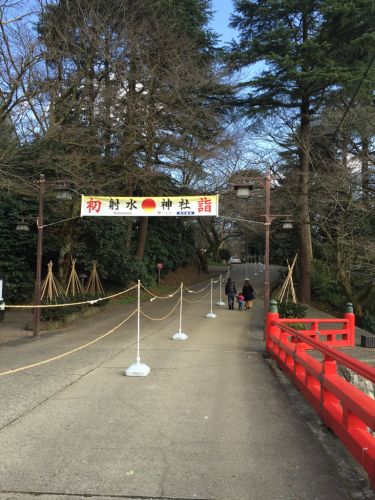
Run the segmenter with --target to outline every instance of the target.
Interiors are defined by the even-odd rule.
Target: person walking
[[[231,277],[228,277],[228,280],[225,287],[225,294],[227,295],[228,299],[228,304],[229,310],[233,310],[234,308],[234,297],[237,292],[236,286],[234,282]]]
[[[237,302],[239,306],[239,310],[243,311],[242,310],[243,306],[244,298],[242,294],[238,294],[240,295],[235,295],[236,299],[237,299],[236,302]]]
[[[251,311],[253,296],[254,290],[248,279],[246,279],[243,287],[242,294],[243,295],[246,302],[245,306],[247,311]]]

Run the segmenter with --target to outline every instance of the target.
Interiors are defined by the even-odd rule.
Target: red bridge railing
[[[297,331],[292,328],[285,326],[284,322],[292,323],[292,321],[279,319],[276,301],[270,301],[267,323],[266,350],[283,370],[315,409],[327,426],[335,433],[365,470],[368,474],[374,490],[375,488],[375,438],[371,433],[375,428],[375,401],[367,395],[337,374],[337,362],[375,384],[375,369],[335,349],[324,342],[313,337],[310,331],[306,332]],[[315,349],[321,353],[323,358],[321,362],[305,351]],[[302,324],[303,320],[294,320]]]

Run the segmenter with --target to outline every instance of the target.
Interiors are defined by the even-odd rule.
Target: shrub
[[[71,315],[84,309],[89,306],[88,301],[98,300],[99,296],[93,296],[89,294],[77,294],[73,297],[68,297],[64,296],[53,299],[52,303],[45,298],[43,298],[42,303],[43,305],[56,304],[65,304],[61,307],[54,307],[42,308],[41,315],[42,321],[58,320]],[[100,300],[91,306],[90,307],[99,307],[109,302],[109,299]],[[68,305],[71,304],[77,303],[80,302],[86,302],[78,305]]]
[[[307,308],[307,306],[302,305],[302,304],[290,302],[278,302],[278,309],[280,317],[281,318],[304,318],[306,314]]]
[[[229,250],[225,248],[223,248],[219,250],[219,254],[222,260],[229,261],[231,255]]]
[[[335,308],[342,309],[347,300],[347,298],[341,286],[337,283],[333,283],[329,281],[329,277],[326,266],[324,263],[316,259],[312,259],[311,280],[311,285],[312,297],[321,302],[323,302]]]
[[[368,332],[375,334],[375,316],[370,314],[369,311],[366,310],[363,317],[363,329],[367,331]]]
[[[285,326],[287,326],[294,329],[299,331],[300,330],[307,330],[306,324],[302,323],[285,323]]]

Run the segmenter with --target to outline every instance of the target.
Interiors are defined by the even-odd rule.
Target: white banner
[[[142,197],[108,197],[82,196],[81,209],[81,216],[132,216],[136,217],[143,216],[218,216],[218,201],[219,195],[208,195],[206,196],[161,197],[144,198]]]

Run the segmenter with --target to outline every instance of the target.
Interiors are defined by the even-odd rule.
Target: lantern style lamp
[[[15,229],[20,232],[29,232],[29,228],[30,224],[29,223],[24,221],[24,219],[22,219],[22,220],[16,223],[16,227]]]
[[[242,199],[248,199],[250,196],[250,191],[253,190],[253,185],[248,184],[244,183],[240,183],[242,184],[234,184],[234,190],[237,191],[237,198]]]
[[[293,229],[293,221],[289,219],[289,217],[288,216],[285,220],[284,218],[283,225],[283,229]]]
[[[57,186],[53,189],[56,191],[56,199],[62,201],[71,201],[73,198],[72,193],[70,189],[64,185],[62,186]]]

